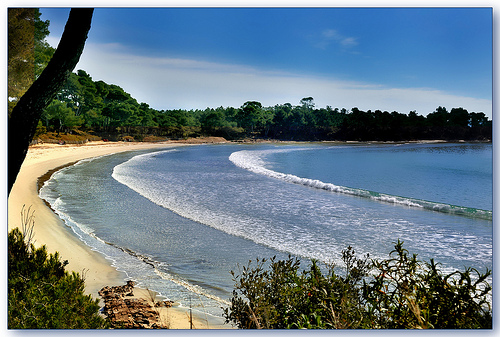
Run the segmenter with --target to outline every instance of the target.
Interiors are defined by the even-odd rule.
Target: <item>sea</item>
[[[342,273],[341,251],[350,245],[360,257],[367,254],[374,259],[386,259],[398,240],[404,241],[403,247],[423,261],[436,260],[444,273],[471,267],[483,272],[492,268],[493,151],[491,143],[406,143],[402,144],[336,143],[281,143],[231,144],[184,146],[120,153],[84,160],[55,172],[41,189],[40,194],[83,242],[106,257],[114,267],[126,275],[124,280],[134,280],[138,286],[153,290],[213,321],[222,321],[223,309],[229,305],[235,283],[231,271],[238,275],[243,267],[259,259],[299,257],[303,266],[308,266],[312,258],[326,264],[332,264]]]

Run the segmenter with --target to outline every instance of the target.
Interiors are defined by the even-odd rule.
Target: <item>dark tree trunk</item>
[[[59,44],[50,62],[39,77],[22,97],[14,108],[8,123],[8,194],[10,192],[27,153],[29,145],[35,133],[37,125],[43,110],[55,97],[78,62],[83,50],[91,24],[93,9],[83,8],[77,8],[70,11],[69,17]]]

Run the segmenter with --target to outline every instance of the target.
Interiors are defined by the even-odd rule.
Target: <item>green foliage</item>
[[[8,233],[8,329],[88,329],[105,328],[109,325],[98,313],[99,307],[98,300],[84,294],[84,279],[77,273],[68,273],[64,269],[68,261],[61,261],[58,253],[48,254],[46,247],[36,248],[31,242],[33,231],[33,213],[23,211],[23,233],[17,227]]]
[[[456,271],[446,275],[442,274],[432,258],[428,264],[418,261],[416,255],[408,256],[408,252],[402,247],[402,242],[398,241],[394,249],[390,254],[390,258],[381,262],[373,262],[377,274],[372,281],[364,286],[364,291],[367,304],[371,311],[371,322],[374,328],[442,328],[448,329],[465,328],[491,328],[492,324],[491,308],[487,298],[492,288],[485,280],[492,274],[488,269],[483,275],[474,268],[466,268],[464,272]]]
[[[67,106],[67,104],[63,102],[57,100],[53,100],[46,108],[43,114],[41,119],[45,121],[46,126],[48,126],[50,121],[54,125],[58,125],[57,131],[65,131],[70,130],[82,123],[82,119],[80,116],[76,116],[74,110]]]
[[[44,38],[49,34],[48,27],[50,22],[40,20],[41,14],[38,8],[8,8],[8,96],[13,103],[9,105],[9,114],[15,104],[34,81],[40,74],[47,64],[54,52],[54,49],[48,45]]]
[[[317,262],[313,260],[309,268],[304,270],[300,271],[300,260],[291,257],[283,261],[276,261],[274,257],[270,259],[269,269],[265,269],[266,260],[257,260],[257,266],[251,269],[251,262],[240,271],[240,275],[232,274],[236,283],[230,308],[224,308],[224,315],[227,323],[231,322],[236,324],[239,328],[260,328],[273,329],[296,328],[356,328],[360,327],[362,315],[360,299],[361,290],[359,283],[368,270],[367,258],[354,260],[354,252],[351,247],[342,252],[347,269],[346,275],[342,276],[335,274],[333,266],[329,266],[326,276],[322,274]]]
[[[273,329],[294,328],[321,329],[375,329],[402,328],[406,329],[435,328],[492,328],[491,308],[488,299],[491,289],[486,280],[492,273],[487,270],[485,275],[470,267],[464,271],[443,275],[432,259],[429,263],[423,263],[403,249],[403,243],[398,241],[388,259],[382,261],[370,260],[368,255],[362,258],[356,257],[354,250],[350,246],[341,253],[345,269],[343,275],[337,274],[332,266],[326,266],[325,274],[314,260],[307,269],[301,270],[299,259],[290,257],[285,261],[268,260],[257,260],[254,267],[251,262],[240,270],[239,274],[232,273],[235,285],[230,307],[223,310],[226,321],[244,329],[259,328]]]

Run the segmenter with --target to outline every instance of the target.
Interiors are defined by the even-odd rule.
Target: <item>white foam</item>
[[[446,213],[481,218],[488,220],[492,220],[492,212],[483,210],[479,210],[465,207],[450,205],[406,197],[397,196],[360,189],[347,187],[324,182],[319,180],[300,177],[292,174],[288,174],[274,171],[266,168],[266,162],[262,159],[265,155],[287,151],[292,151],[295,149],[279,150],[274,150],[254,151],[244,150],[235,152],[230,155],[229,160],[239,167],[245,169],[254,173],[296,184],[337,193],[367,198],[373,200],[402,206],[419,208]]]
[[[257,217],[249,214],[245,215],[239,213],[235,214],[229,209],[215,209],[197,202],[197,195],[188,195],[189,191],[182,186],[177,191],[177,186],[169,184],[167,189],[162,188],[160,181],[164,180],[156,173],[150,176],[145,175],[143,171],[144,165],[151,156],[143,155],[131,159],[115,167],[112,176],[117,181],[125,185],[156,204],[170,210],[183,217],[206,225],[232,235],[244,238],[265,246],[297,255],[310,257],[322,260],[330,259],[330,255],[311,243],[318,243],[318,238],[308,238],[309,244],[296,245],[297,233],[283,225],[280,230],[276,230],[276,224],[272,219]],[[285,238],[289,235],[295,238],[291,240]],[[313,235],[305,232],[303,238],[308,235]]]
[[[182,287],[183,287],[189,291],[201,296],[211,299],[221,304],[231,306],[231,302],[225,300],[206,291],[198,285],[194,285],[184,280],[167,273],[161,271],[156,268],[155,267],[154,271],[158,276],[165,280],[170,281]]]

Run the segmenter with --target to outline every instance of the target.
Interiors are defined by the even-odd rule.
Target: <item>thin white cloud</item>
[[[264,106],[287,103],[297,106],[302,98],[312,96],[318,108],[327,106],[350,109],[356,107],[365,110],[397,111],[403,114],[415,109],[421,116],[432,112],[439,106],[444,106],[450,109],[454,107],[462,107],[470,111],[483,112],[491,118],[492,104],[491,100],[479,99],[455,95],[441,91],[425,88],[390,88],[374,84],[341,81],[329,78],[310,77],[291,73],[263,71],[253,67],[196,60],[173,58],[156,58],[127,54],[119,45],[96,45],[91,43],[86,46],[81,59],[75,70],[82,69],[89,73],[93,79],[120,86],[140,102],[144,102],[156,109],[203,109],[207,107],[229,106],[238,107],[248,100],[260,101]]]
[[[326,29],[320,33],[319,40],[313,44],[318,48],[325,49],[332,44],[336,44],[342,47],[345,50],[357,46],[358,44],[357,38],[353,37],[344,36],[335,29]]]
[[[323,37],[327,39],[338,39],[339,37],[339,35],[337,31],[333,29],[327,29],[322,32]]]
[[[348,37],[346,38],[342,38],[340,41],[341,44],[346,47],[352,47],[358,45],[357,39],[353,37]]]

